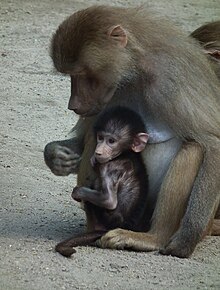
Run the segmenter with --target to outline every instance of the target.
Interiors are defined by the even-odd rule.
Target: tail
[[[107,231],[94,231],[92,232],[87,233],[76,235],[78,236],[72,236],[72,237],[61,242],[56,245],[55,250],[57,252],[66,257],[70,257],[72,254],[76,252],[76,251],[73,247],[81,246],[85,246],[90,245],[97,240],[103,236],[106,232]]]

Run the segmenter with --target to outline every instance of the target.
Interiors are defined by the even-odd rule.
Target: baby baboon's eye
[[[110,143],[108,144],[113,144],[117,141],[113,138],[109,138],[108,142]]]
[[[99,134],[97,134],[97,141],[101,141],[100,142],[104,140],[104,139],[103,135]]]

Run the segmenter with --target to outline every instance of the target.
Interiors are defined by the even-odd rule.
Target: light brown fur
[[[160,171],[157,162],[157,154],[162,143],[156,142],[145,149],[149,157],[144,157],[148,172],[156,182],[158,188],[152,191],[152,195],[158,196],[150,233],[137,233],[120,230],[113,230],[106,234],[100,241],[101,247],[122,248],[132,248],[136,250],[150,250],[161,249],[161,253],[174,255],[180,257],[190,257],[197,243],[201,240],[212,221],[219,205],[220,193],[220,181],[219,177],[220,165],[220,84],[204,53],[193,39],[187,37],[175,28],[173,24],[163,21],[144,9],[130,9],[100,6],[88,8],[73,15],[61,24],[52,40],[51,55],[57,70],[71,75],[72,85],[72,93],[68,107],[86,118],[96,114],[108,105],[125,103],[139,112],[149,125],[148,115],[151,114],[150,125],[158,121],[170,128],[173,133],[173,138],[163,140],[165,146]],[[88,166],[91,155],[90,143],[85,142],[83,149],[83,153],[78,176],[79,183],[86,186],[93,174]],[[45,160],[51,159],[49,145],[46,146]],[[80,136],[87,135],[90,129],[84,126],[85,130],[80,132]],[[163,134],[164,130],[160,126],[159,133]],[[195,141],[200,145],[195,145],[189,141]],[[149,156],[148,150],[156,155]],[[181,142],[186,142],[180,150]],[[157,167],[160,174],[157,180]],[[171,133],[167,128],[164,133]],[[54,172],[56,168],[50,167]],[[172,144],[172,140],[177,141]]]
[[[220,21],[215,21],[217,22],[212,22],[204,25],[200,27],[191,33],[191,36],[199,41],[201,45],[204,49],[204,51],[210,61],[210,63],[218,78],[220,79]]]

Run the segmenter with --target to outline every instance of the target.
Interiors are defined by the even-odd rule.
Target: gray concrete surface
[[[220,19],[220,0],[162,1],[138,1],[132,0],[92,1],[48,0],[42,1],[26,0],[0,0],[0,6],[0,122],[0,180],[1,184],[0,201],[0,290],[33,290],[72,289],[220,289],[220,238],[208,237],[200,244],[190,259],[182,259],[161,256],[156,253],[140,253],[105,250],[88,247],[79,248],[74,258],[66,259],[53,251],[56,243],[74,233],[82,232],[85,228],[84,212],[72,201],[70,194],[75,181],[75,176],[63,177],[55,177],[44,164],[43,149],[46,143],[52,140],[65,138],[77,118],[67,110],[68,97],[70,92],[70,79],[54,73],[48,51],[51,35],[61,21],[72,12],[95,3],[108,3],[126,6],[142,3],[146,3],[171,19],[188,32],[206,22]]]

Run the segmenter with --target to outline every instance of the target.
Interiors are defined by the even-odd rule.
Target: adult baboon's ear
[[[126,47],[128,39],[127,34],[124,28],[120,25],[116,25],[111,27],[108,29],[107,35],[112,39],[118,42],[119,46],[123,48]]]
[[[204,52],[219,61],[220,59],[220,41],[214,41],[206,43],[203,47]]]

